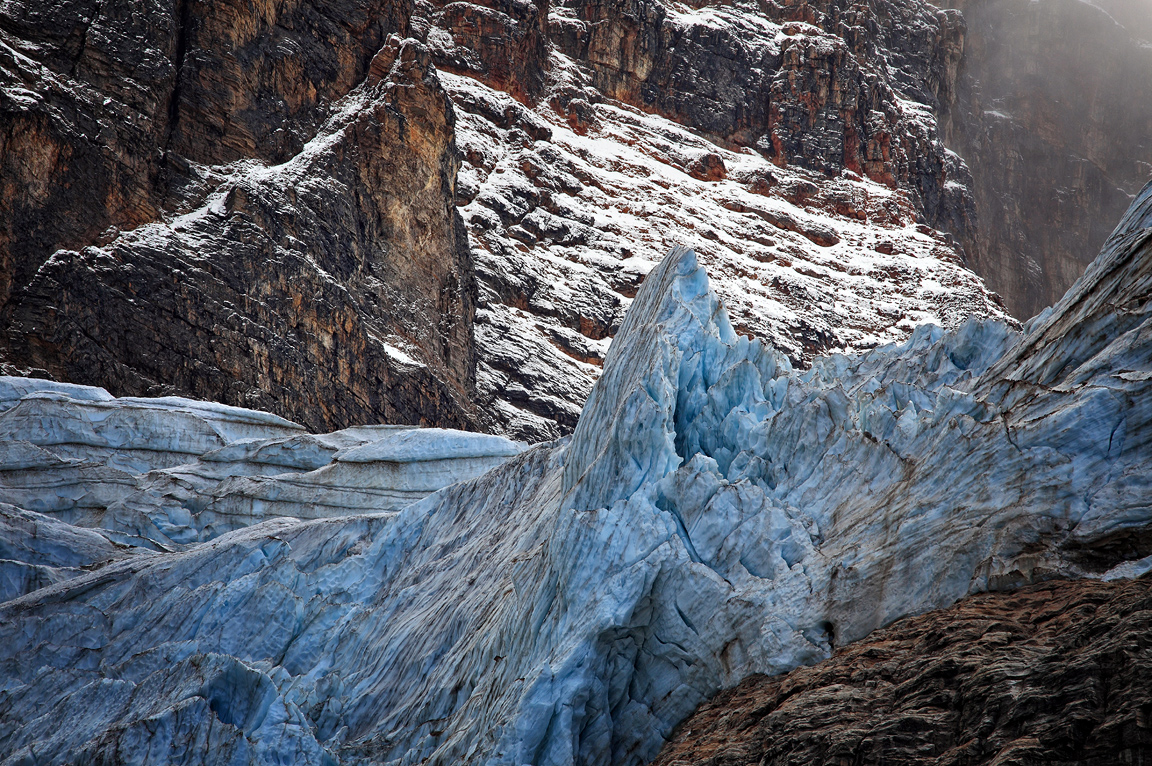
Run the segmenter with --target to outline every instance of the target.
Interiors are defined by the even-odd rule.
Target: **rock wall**
[[[943,125],[944,143],[964,157],[971,169],[978,222],[973,239],[964,242],[970,265],[1000,294],[1013,314],[1024,320],[1056,301],[1085,268],[1109,234],[1112,224],[1152,173],[1152,51],[1148,4],[1135,0],[1089,3],[1071,0],[947,0],[941,4],[962,10],[967,29],[956,101]]]
[[[938,140],[934,107],[951,99],[959,41],[958,15],[920,2],[872,3],[841,12],[835,4],[679,6],[658,2],[563,3],[504,6],[457,4],[429,12],[427,40],[458,113],[458,137],[464,156],[457,193],[478,265],[478,398],[502,430],[530,440],[552,438],[571,430],[640,279],[675,245],[690,244],[705,264],[740,333],[768,339],[800,367],[823,351],[864,349],[903,338],[925,321],[953,327],[969,316],[1004,316],[1003,308],[963,265],[953,230],[963,233],[972,221],[966,169]],[[543,34],[551,43],[547,56],[536,43],[518,49],[525,69],[544,72],[542,87],[508,67],[508,48],[496,39],[535,41]],[[444,14],[464,10],[493,25],[492,39],[477,47],[472,26],[454,27]]]
[[[728,145],[753,147],[775,162],[836,174],[845,169],[912,192],[915,206],[930,225],[966,236],[970,222],[970,200],[965,197],[966,169],[939,143],[932,111],[950,104],[963,41],[960,16],[923,3],[881,0],[844,7],[836,2],[737,3],[723,9],[702,3],[683,13],[654,0],[573,0],[559,5],[550,29],[561,50],[590,69],[593,83],[604,95],[665,116]]]
[[[319,431],[369,420],[483,428],[538,442],[570,432],[640,279],[676,244],[689,243],[707,265],[740,333],[768,339],[801,368],[822,352],[862,350],[906,338],[924,322],[953,328],[969,316],[1002,317],[1006,310],[968,267],[993,277],[990,236],[1025,227],[977,210],[972,190],[1017,183],[1031,164],[1005,161],[999,138],[971,151],[990,171],[975,187],[967,165],[941,138],[959,146],[973,99],[973,75],[960,76],[962,53],[979,49],[959,14],[918,0],[871,0],[849,6],[825,0],[680,6],[654,0],[564,0],[560,2],[355,2],[284,7],[153,1],[127,17],[126,6],[61,0],[50,6],[10,2],[0,20],[6,138],[0,138],[0,292],[0,362],[7,371],[104,385],[116,394],[180,393],[270,409]],[[1041,208],[1012,213],[1060,248],[1118,216],[1079,196],[1055,227]],[[389,87],[388,35],[428,50]]]
[[[119,394],[187,394],[265,408],[319,429],[372,421],[480,426],[471,401],[475,369],[472,323],[475,295],[471,256],[453,200],[458,161],[452,108],[422,47],[406,36],[411,8],[403,3],[294,4],[286,8],[223,3],[88,3],[77,1],[52,5],[9,3],[3,8],[2,175],[0,194],[3,356],[7,369],[102,385]]]

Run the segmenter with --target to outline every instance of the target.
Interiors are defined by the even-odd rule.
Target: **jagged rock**
[[[967,24],[961,74],[956,87],[958,98],[943,122],[944,141],[970,164],[978,223],[973,241],[964,243],[970,265],[1002,295],[1013,314],[1022,319],[1035,315],[1056,300],[1080,276],[1152,170],[1152,30],[1147,4],[1125,0],[1102,0],[1090,3],[1073,0],[944,0],[940,4],[961,9]]]
[[[24,285],[55,250],[92,244],[110,227],[129,229],[154,220],[180,202],[199,173],[188,164],[213,164],[254,157],[279,163],[296,154],[326,118],[318,105],[341,98],[363,79],[371,59],[391,32],[406,36],[411,6],[403,0],[325,3],[303,2],[282,8],[234,1],[148,0],[144,2],[81,0],[15,0],[0,8],[0,169],[0,305]]]
[[[477,316],[478,399],[505,433],[536,442],[571,430],[639,281],[676,242],[688,241],[706,264],[739,332],[771,340],[799,367],[826,351],[865,349],[906,338],[919,323],[934,322],[952,328],[971,316],[1004,317],[1003,307],[962,264],[952,239],[919,223],[908,194],[847,171],[833,179],[795,166],[778,167],[755,152],[725,149],[660,116],[617,104],[585,102],[581,114],[595,116],[595,128],[573,130],[568,113],[555,111],[552,100],[530,108],[469,78],[442,74],[457,110],[457,139],[465,155],[460,174],[461,206],[476,257],[479,297]],[[555,55],[552,66],[573,90],[585,78],[575,63]]]
[[[1141,762],[1152,750],[1152,730],[1144,712],[1151,703],[1147,681],[1152,667],[1152,581],[1145,579],[1107,583],[1095,581],[1056,582],[1025,588],[1012,594],[994,593],[971,597],[950,608],[896,622],[815,666],[772,678],[757,675],[718,695],[683,723],[653,766],[769,766],[818,763],[949,764],[1039,764],[1093,766]]]
[[[755,148],[774,161],[837,174],[844,168],[889,185],[899,184],[914,195],[915,207],[934,226],[965,236],[972,225],[966,168],[939,142],[931,109],[950,104],[963,43],[963,25],[954,11],[940,11],[927,3],[880,0],[864,3],[804,2],[741,4],[678,9],[657,0],[571,0],[559,4],[549,30],[564,53],[589,67],[594,85],[608,97],[663,115],[724,142]]]
[[[1152,192],[1150,185],[1085,277],[1048,316],[1018,332],[1004,322],[970,321],[952,333],[924,326],[908,342],[852,358],[833,355],[798,373],[780,353],[735,333],[691,250],[677,250],[648,275],[572,438],[534,447],[470,481],[453,485],[397,512],[310,521],[270,520],[170,554],[144,551],[0,605],[0,749],[9,764],[26,760],[171,762],[173,750],[194,761],[225,756],[239,763],[385,763],[638,764],[654,757],[674,727],[706,698],[753,673],[779,673],[814,661],[900,617],[947,605],[966,595],[1056,576],[1126,577],[1148,570],[1152,508],[1148,506],[1152,426],[1149,321],[1152,310]]]
[[[457,164],[451,107],[420,43],[392,38],[373,62],[377,71],[333,108],[333,116],[296,155],[282,165],[242,164],[229,168],[206,199],[189,213],[124,232],[107,245],[51,254],[5,306],[7,361],[17,368],[39,368],[65,380],[95,381],[119,394],[182,393],[271,409],[319,430],[372,421],[478,427],[480,421],[470,402],[474,375],[472,262],[451,196]]]
[[[548,59],[548,3],[525,0],[486,0],[478,2],[435,0],[415,24],[427,26],[427,41],[440,67],[446,71],[473,77],[493,88],[508,93],[519,101],[531,101],[541,96],[547,79]]]
[[[966,222],[963,165],[941,148],[929,109],[950,99],[956,38],[953,16],[917,0],[881,0],[849,12],[818,6],[674,10],[653,2],[636,34],[657,42],[640,69],[613,76],[613,61],[627,54],[594,15],[625,24],[617,5],[438,2],[301,3],[274,13],[264,6],[152,2],[130,13],[119,3],[55,0],[49,8],[10,2],[0,18],[7,53],[0,66],[11,135],[1,141],[0,240],[12,262],[0,262],[4,371],[103,385],[116,394],[180,394],[269,409],[318,431],[380,420],[493,430],[537,442],[571,431],[637,283],[674,243],[688,240],[712,269],[739,331],[771,338],[800,366],[820,352],[871,347],[903,338],[924,321],[954,326],[969,315],[1001,316],[996,300],[960,265],[954,241],[916,222],[958,230]],[[387,97],[378,93],[396,55],[387,34],[414,35],[431,51],[458,112],[465,165],[457,180],[453,125],[431,69],[404,70]],[[453,196],[462,206],[479,272],[479,313],[473,321],[473,275],[463,227],[450,210]],[[871,234],[898,245],[883,253]]]

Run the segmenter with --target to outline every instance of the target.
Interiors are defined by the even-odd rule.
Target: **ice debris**
[[[1152,552],[1152,331],[1152,189],[1148,187],[1087,274],[1050,313],[1018,332],[996,321],[970,321],[951,333],[921,326],[907,342],[855,357],[831,356],[798,373],[773,349],[734,334],[691,250],[675,250],[649,275],[606,360],[606,367],[571,439],[534,447],[470,481],[455,484],[391,514],[266,521],[175,552],[138,552],[0,605],[0,756],[5,764],[108,761],[270,763],[639,764],[653,757],[674,725],[707,696],[753,672],[777,672],[826,657],[833,647],[903,615],[946,605],[968,593],[1055,576],[1118,576]]]

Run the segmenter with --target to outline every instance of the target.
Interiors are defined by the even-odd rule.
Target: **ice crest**
[[[782,388],[770,385],[777,376],[792,372],[788,359],[757,341],[737,336],[719,299],[710,288],[708,278],[691,248],[677,247],[647,277],[609,351],[604,374],[592,390],[570,444],[564,470],[565,507],[584,509],[606,507],[669,473],[699,452],[718,460],[721,470],[726,471],[734,456],[729,445],[740,438],[757,418],[761,421],[779,402]]]

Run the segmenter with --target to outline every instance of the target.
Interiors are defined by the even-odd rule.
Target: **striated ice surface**
[[[0,377],[0,500],[66,524],[96,528],[109,540],[152,549],[173,550],[273,517],[318,518],[352,513],[394,511],[457,481],[473,478],[523,450],[523,445],[499,436],[403,426],[364,426],[321,435],[306,434],[301,426],[268,413],[179,398],[114,398],[103,389],[22,378]]]
[[[129,761],[139,763],[633,764],[652,758],[674,725],[711,694],[753,672],[777,672],[826,657],[834,647],[903,615],[945,605],[968,593],[1057,576],[1117,576],[1142,572],[1152,547],[1152,186],[1143,192],[1092,268],[1058,305],[1019,332],[996,321],[971,320],[951,332],[920,326],[905,343],[854,357],[828,356],[799,373],[776,350],[735,334],[692,250],[676,249],[649,274],[605,359],[605,367],[571,438],[529,449],[469,481],[453,484],[395,512],[306,520],[273,519],[174,551],[103,552],[97,543],[67,540],[64,525],[36,522],[77,558],[55,553],[52,566],[69,567],[106,555],[110,562],[0,604],[0,759],[4,764]],[[304,465],[319,445],[267,449],[270,459]],[[388,455],[390,447],[346,446],[347,454]],[[43,556],[17,543],[11,556]]]

